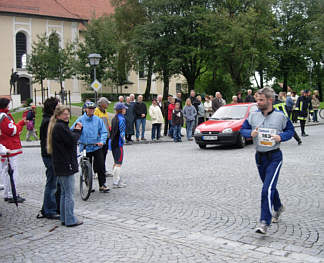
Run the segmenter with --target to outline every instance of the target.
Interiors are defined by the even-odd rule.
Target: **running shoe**
[[[272,219],[272,223],[277,223],[279,220],[279,216],[280,218],[281,213],[285,211],[285,207],[282,205],[279,209],[278,211],[274,211]]]
[[[255,229],[255,232],[261,234],[266,234],[267,232],[268,225],[267,225],[265,221],[261,221],[259,226]]]

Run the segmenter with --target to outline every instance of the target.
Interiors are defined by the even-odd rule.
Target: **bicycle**
[[[91,166],[90,158],[86,156],[86,147],[89,146],[95,146],[98,144],[88,144],[78,143],[84,145],[84,149],[79,156],[80,158],[81,156],[79,164],[81,168],[80,175],[80,193],[82,200],[87,201],[90,196],[91,192],[94,192],[93,188],[92,190],[93,177],[92,164]]]
[[[324,108],[323,108],[319,109],[318,115],[319,113],[320,118],[324,119]]]

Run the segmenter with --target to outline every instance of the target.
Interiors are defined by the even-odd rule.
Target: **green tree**
[[[37,40],[33,42],[32,46],[32,50],[31,54],[27,56],[27,65],[26,70],[27,68],[28,73],[32,74],[33,82],[35,83],[39,83],[41,87],[42,104],[44,101],[44,80],[48,78],[49,74],[49,61],[48,59],[49,55],[49,51],[47,43],[47,37],[44,35],[40,36],[37,36]]]
[[[49,36],[48,41],[48,51],[49,73],[49,78],[56,80],[60,83],[61,92],[60,90],[61,97],[61,101],[64,102],[65,98],[65,93],[63,84],[65,80],[70,79],[75,73],[74,67],[75,61],[75,44],[71,43],[66,43],[64,47],[60,47],[60,40],[56,32],[54,32]]]

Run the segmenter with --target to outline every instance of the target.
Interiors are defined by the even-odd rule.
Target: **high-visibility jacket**
[[[279,111],[282,111],[287,118],[290,118],[290,115],[289,117],[286,109],[286,103],[284,102],[280,103],[278,103],[273,105],[273,107]]]
[[[298,112],[298,119],[301,120],[306,120],[308,116],[308,114],[313,112],[312,104],[310,99],[308,97],[304,96],[300,96],[297,101],[295,110],[299,111]]]

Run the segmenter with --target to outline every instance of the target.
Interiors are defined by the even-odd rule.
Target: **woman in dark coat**
[[[126,129],[125,136],[126,142],[132,142],[131,136],[134,135],[134,129],[135,115],[134,110],[135,102],[131,102],[130,99],[130,97],[128,97],[127,96],[125,105],[128,109],[127,108],[126,113],[124,116],[126,120]]]
[[[81,225],[83,222],[78,220],[74,215],[74,201],[73,197],[74,187],[74,174],[78,172],[77,149],[77,142],[81,134],[82,124],[77,122],[73,131],[69,130],[70,108],[62,106],[57,106],[48,126],[47,147],[47,152],[51,154],[54,173],[56,175],[61,186],[60,213],[60,218],[62,225],[65,225],[69,227]]]

